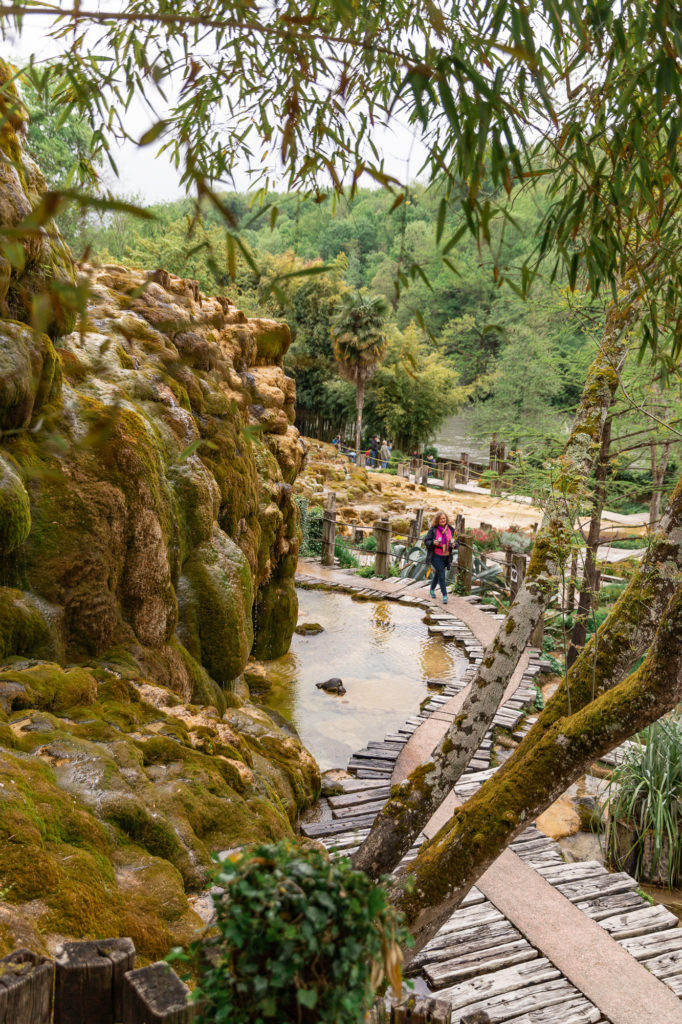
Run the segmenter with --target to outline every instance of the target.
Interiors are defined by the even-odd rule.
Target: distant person
[[[340,447],[341,443],[341,438],[339,434],[338,434],[332,439],[331,443],[337,450],[338,451]]]
[[[379,456],[381,460],[381,465],[383,469],[387,469],[389,464],[390,458],[391,453],[386,440],[384,438],[379,452]]]
[[[375,467],[378,463],[380,444],[378,436],[376,434],[371,438],[370,445],[370,466]]]
[[[431,599],[436,597],[436,585],[440,586],[444,605],[448,602],[446,578],[446,572],[452,561],[452,554],[457,546],[452,528],[446,513],[442,511],[436,513],[432,520],[424,542],[427,552],[427,564],[431,565],[433,572],[433,577],[430,590]]]
[[[430,469],[435,467],[436,462],[435,458],[431,452],[426,456],[425,461]]]

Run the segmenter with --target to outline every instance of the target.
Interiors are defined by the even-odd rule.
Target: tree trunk
[[[671,445],[670,441],[665,442],[659,460],[657,456],[657,444],[653,440],[650,445],[651,468],[653,484],[650,502],[649,525],[650,529],[656,528],[660,515],[662,491],[663,483],[668,464]]]
[[[525,758],[518,757],[510,771],[500,771],[478,791],[422,850],[419,856],[408,868],[399,890],[394,890],[394,901],[405,914],[415,937],[415,952],[422,948],[454,911],[469,888],[516,835],[587,770],[593,761],[674,707],[682,698],[682,587],[677,586],[649,651],[640,669],[569,717],[556,720]]]
[[[356,383],[356,406],[357,410],[356,427],[356,450],[359,454],[362,448],[362,425],[365,390],[365,380],[359,376]]]
[[[584,646],[589,617],[593,609],[595,592],[597,551],[599,544],[602,514],[605,500],[605,483],[608,469],[611,434],[611,421],[610,416],[605,422],[600,451],[596,467],[592,511],[586,545],[583,580],[580,592],[577,615],[572,631],[571,640],[566,659],[566,667],[570,668],[575,661],[580,649]]]
[[[627,352],[626,334],[635,314],[631,305],[625,312],[612,307],[607,316],[603,339],[597,355],[590,368],[571,434],[559,463],[555,499],[537,536],[524,583],[494,640],[486,650],[461,711],[434,752],[431,762],[419,767],[396,788],[375,821],[369,835],[353,858],[354,866],[376,877],[393,869],[410,847],[418,834],[454,786],[479,746],[496,712],[507,685],[531,634],[556,588],[557,563],[566,547],[566,539],[572,530],[579,496],[593,465],[595,446],[600,445],[605,422],[619,383],[619,373]]]

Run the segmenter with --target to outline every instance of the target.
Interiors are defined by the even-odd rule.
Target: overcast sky
[[[113,148],[113,154],[119,170],[118,180],[112,173],[107,173],[107,185],[121,195],[140,196],[147,204],[175,199],[182,195],[178,173],[165,154],[157,155],[157,146],[138,147],[130,142]],[[415,139],[412,130],[397,123],[391,133],[376,134],[374,138],[375,145],[384,152],[386,172],[403,181],[415,180],[423,158],[424,149]],[[25,63],[31,55],[42,61],[50,58],[56,51],[56,44],[48,36],[49,21],[45,18],[27,16],[22,36],[8,36],[0,45],[6,58],[17,64]],[[153,122],[148,110],[138,103],[129,113],[130,132],[140,138]],[[236,182],[237,190],[248,190],[248,175],[238,173]],[[374,187],[372,180],[368,179],[360,183],[369,187]],[[275,177],[279,169],[273,165],[272,173]]]

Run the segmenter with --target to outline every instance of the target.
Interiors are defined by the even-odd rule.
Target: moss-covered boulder
[[[30,533],[31,521],[29,496],[16,468],[9,459],[0,457],[0,553],[9,554],[25,541]]]

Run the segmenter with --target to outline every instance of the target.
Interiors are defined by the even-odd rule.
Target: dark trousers
[[[446,574],[447,560],[445,556],[439,555],[434,553],[432,557],[432,567],[431,590],[435,590],[437,585],[439,586],[443,595],[447,595]]]

